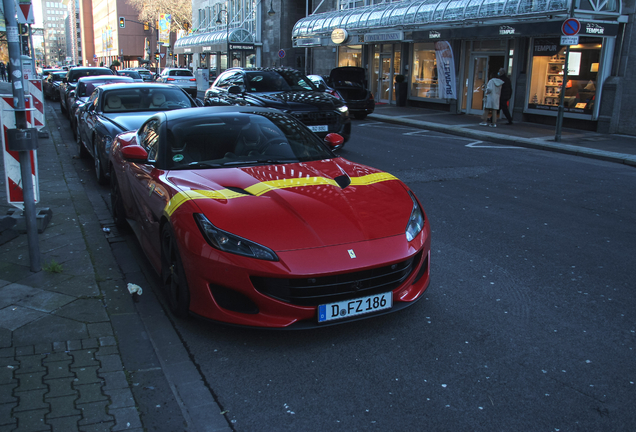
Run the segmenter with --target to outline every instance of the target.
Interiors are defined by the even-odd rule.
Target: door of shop
[[[392,98],[392,88],[391,83],[393,82],[392,69],[392,55],[388,54],[379,54],[374,60],[375,64],[374,70],[377,74],[374,80],[374,89],[371,91],[376,95],[376,99],[380,102],[385,103],[389,103]]]
[[[499,69],[503,67],[505,56],[501,55],[473,54],[470,57],[470,62],[468,74],[466,81],[466,87],[464,91],[464,95],[466,102],[466,112],[469,114],[479,114],[483,113],[484,90],[490,77],[495,76]]]

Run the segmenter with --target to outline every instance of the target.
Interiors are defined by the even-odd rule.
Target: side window
[[[157,156],[158,152],[159,132],[160,126],[161,124],[159,120],[155,119],[150,121],[144,125],[143,129],[139,133],[140,145],[147,151],[148,155],[148,161],[152,162],[156,161]]]
[[[241,71],[234,71],[232,72],[228,72],[221,75],[218,82],[216,86],[222,88],[226,89],[233,85],[244,85],[243,77]]]

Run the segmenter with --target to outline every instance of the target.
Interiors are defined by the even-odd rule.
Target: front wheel
[[[111,210],[115,224],[120,229],[127,227],[126,216],[125,207],[124,207],[121,194],[116,176],[113,170],[111,169],[110,195],[111,201]]]
[[[90,155],[88,151],[82,142],[79,128],[79,124],[75,125],[75,130],[76,144],[78,145],[78,149],[79,157],[82,158],[86,158]]]
[[[105,185],[108,181],[105,174],[101,161],[100,155],[98,151],[98,142],[96,137],[93,143],[93,150],[94,164],[97,180],[100,185]]]
[[[190,295],[185,273],[174,232],[169,223],[166,223],[162,229],[161,238],[161,272],[164,289],[170,309],[175,316],[180,318],[184,318],[188,316],[190,301]]]

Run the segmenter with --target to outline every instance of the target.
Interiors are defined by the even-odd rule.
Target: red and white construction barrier
[[[33,126],[39,131],[45,127],[45,117],[43,101],[44,101],[43,94],[43,85],[41,79],[29,79],[27,86],[27,92],[31,95],[33,111]]]
[[[0,95],[0,120],[2,131],[2,143],[4,159],[5,176],[7,199],[8,203],[18,208],[23,210],[24,197],[23,194],[23,186],[19,158],[19,152],[8,150],[8,141],[7,130],[16,128],[14,104],[13,95]],[[29,151],[32,171],[31,180],[33,184],[35,203],[39,202],[39,185],[37,159],[37,152],[33,150]],[[33,127],[31,111],[27,111],[27,127]],[[28,110],[31,105],[31,96],[25,96],[25,106]]]

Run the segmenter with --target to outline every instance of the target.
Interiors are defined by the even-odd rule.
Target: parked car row
[[[352,132],[348,109],[343,101],[317,89],[307,77],[295,71],[279,69],[246,70],[233,68],[220,75],[205,95],[205,108],[177,84],[137,82],[131,76],[91,75],[94,70],[81,70],[83,75],[70,82],[71,68],[60,89],[60,103],[69,114],[80,156],[93,156],[98,183],[110,182],[111,208],[116,225],[133,229],[146,255],[161,278],[168,305],[175,316],[184,317],[193,314],[217,321],[244,326],[283,328],[310,328],[342,323],[402,310],[422,297],[430,281],[430,224],[419,201],[408,187],[391,174],[347,160],[335,154]]]

